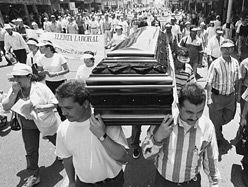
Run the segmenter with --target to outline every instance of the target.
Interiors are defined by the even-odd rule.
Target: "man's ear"
[[[90,102],[87,100],[85,100],[83,104],[84,108],[86,108],[90,107]]]

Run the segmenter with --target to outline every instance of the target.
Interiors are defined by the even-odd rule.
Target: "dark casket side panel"
[[[164,34],[158,28],[152,27],[146,27],[140,29],[126,40],[121,43],[112,51],[108,53],[107,58],[103,59],[94,70],[92,74],[86,82],[87,86],[91,93],[92,98],[91,102],[93,106],[95,114],[101,114],[102,118],[106,125],[159,125],[166,114],[171,114],[171,107],[173,100],[173,79],[168,73],[169,62],[167,45]]]

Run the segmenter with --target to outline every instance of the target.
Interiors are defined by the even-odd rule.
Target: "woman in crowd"
[[[52,42],[48,40],[43,40],[37,45],[40,46],[40,50],[41,54],[44,54],[41,58],[37,59],[39,74],[43,74],[46,75],[46,84],[52,91],[54,93],[58,86],[67,80],[66,79],[65,74],[69,73],[69,67],[68,67],[66,59],[61,55],[56,52],[54,46]],[[58,107],[57,109],[61,118],[62,121],[66,120],[65,119],[60,108]]]
[[[33,76],[31,67],[25,64],[18,63],[14,65],[11,75],[12,75],[14,80],[6,98],[3,100],[2,104],[5,111],[10,110],[16,103],[21,109],[23,115],[17,114],[17,119],[22,128],[22,134],[24,145],[26,151],[27,169],[29,176],[24,186],[29,187],[40,182],[38,161],[39,159],[39,145],[40,133],[55,145],[56,143],[56,134],[58,126],[61,122],[58,115],[54,111],[58,103],[58,102],[54,95],[48,87],[44,84],[35,81],[35,77]]]
[[[34,38],[29,38],[27,42],[29,49],[30,49],[30,53],[27,55],[27,59],[26,64],[30,66],[32,68],[33,72],[34,75],[37,76],[37,80],[38,82],[43,81],[44,81],[45,77],[44,75],[40,75],[38,74],[38,70],[37,59],[41,57],[42,55],[39,50],[39,47],[37,46],[39,42]]]
[[[85,82],[89,77],[92,71],[96,66],[95,60],[94,53],[90,51],[86,51],[82,57],[81,60],[85,62],[80,66],[79,67],[77,71],[75,79],[77,79]]]

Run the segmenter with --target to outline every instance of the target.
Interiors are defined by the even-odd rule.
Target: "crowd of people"
[[[248,98],[248,58],[242,60],[242,53],[248,44],[248,17],[242,14],[237,22],[231,25],[230,29],[226,29],[226,24],[222,25],[220,16],[213,13],[205,19],[203,15],[187,14],[183,11],[158,10],[154,9],[137,12],[126,12],[118,11],[114,12],[68,15],[53,15],[45,17],[41,28],[33,21],[29,29],[41,29],[47,32],[92,35],[103,34],[105,39],[105,48],[109,49],[117,45],[135,32],[138,28],[148,26],[159,27],[164,32],[171,49],[175,67],[175,74],[178,98],[177,108],[180,113],[176,116],[166,115],[160,126],[151,126],[140,149],[140,140],[141,126],[132,126],[132,136],[133,158],[139,159],[141,149],[145,159],[154,159],[156,168],[155,187],[169,186],[170,187],[179,186],[200,187],[201,183],[200,169],[203,167],[211,186],[217,187],[220,179],[220,173],[217,167],[218,157],[218,151],[224,142],[223,126],[231,121],[235,115],[237,102],[241,102],[241,126],[247,129]],[[0,44],[2,57],[6,58],[8,65],[12,65],[12,59],[8,56],[13,52],[17,62],[14,66],[11,74],[13,83],[6,97],[2,102],[3,108],[7,111],[17,104],[22,104],[23,110],[29,111],[22,115],[17,114],[18,121],[21,125],[23,141],[25,146],[27,163],[27,169],[30,175],[23,187],[31,187],[40,182],[40,178],[38,162],[39,158],[39,140],[40,134],[51,141],[56,147],[56,155],[58,159],[62,159],[69,181],[69,187],[85,187],[89,186],[112,187],[122,187],[124,183],[124,176],[122,166],[128,159],[128,145],[121,126],[105,126],[100,116],[92,115],[90,93],[85,87],[85,82],[96,66],[94,51],[85,51],[81,58],[83,64],[79,67],[74,80],[66,80],[65,76],[70,70],[67,60],[57,52],[52,42],[48,40],[39,41],[34,38],[28,38],[26,31],[28,27],[24,25],[22,19],[18,19],[0,26]],[[197,67],[208,66],[207,84],[205,89],[197,83],[198,76]],[[248,185],[248,149],[242,161],[243,166],[242,179],[244,184]],[[202,115],[206,103],[209,108],[209,118]],[[236,45],[238,50],[238,60],[232,57]],[[164,23],[160,18],[162,17],[169,17]]]

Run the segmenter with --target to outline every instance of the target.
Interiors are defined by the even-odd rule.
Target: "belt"
[[[112,30],[110,29],[103,29],[106,30]]]
[[[93,27],[95,28],[90,28],[93,29],[97,29],[97,27]]]
[[[121,170],[116,177],[112,178],[107,178],[101,181],[94,183],[85,183],[81,181],[80,180],[77,176],[78,179],[80,182],[81,183],[89,185],[92,185],[96,187],[101,185],[104,184],[113,182],[119,178],[120,177],[124,175],[122,174],[124,174],[122,170]]]
[[[199,172],[196,176],[189,181],[184,182],[180,183],[175,183],[176,185],[181,186],[190,184],[192,182],[196,182],[199,178],[200,180],[200,176]],[[173,181],[172,183],[174,183]]]
[[[217,95],[228,96],[234,94],[234,92],[233,92],[229,94],[220,94],[220,91],[216,89],[212,88],[212,90],[211,90],[213,94]]]

